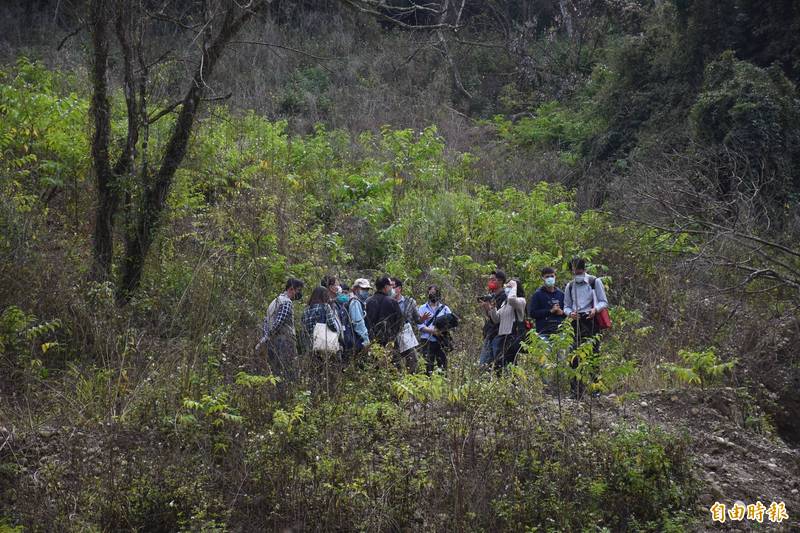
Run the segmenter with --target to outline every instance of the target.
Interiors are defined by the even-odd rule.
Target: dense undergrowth
[[[694,490],[684,439],[647,428],[587,429],[543,394],[543,383],[559,365],[554,351],[534,345],[527,363],[499,379],[479,372],[475,364],[479,324],[471,304],[489,267],[502,265],[530,282],[541,264],[561,264],[578,249],[594,259],[601,234],[623,246],[631,238],[654,239],[645,229],[615,229],[601,212],[575,213],[571,192],[542,182],[529,190],[492,191],[472,180],[474,155],[447,153],[434,127],[420,132],[387,130],[355,137],[322,128],[309,137],[289,137],[283,125],[249,114],[236,116],[219,107],[203,124],[171,196],[170,228],[160,240],[143,287],[127,307],[117,307],[112,284],[87,282],[85,151],[80,116],[87,105],[80,95],[58,89],[71,81],[26,61],[3,73],[4,142],[3,221],[3,264],[2,363],[3,423],[12,444],[3,455],[3,498],[13,522],[77,529],[94,526],[152,529],[303,526],[324,529],[521,529],[533,523],[550,530],[579,529],[595,524],[656,530],[682,521]],[[348,370],[310,366],[301,384],[275,384],[251,353],[257,327],[269,299],[289,273],[312,282],[330,270],[345,278],[385,270],[410,279],[415,289],[430,281],[442,284],[449,303],[465,317],[449,374],[429,377],[400,375],[380,356]],[[630,343],[650,333],[636,325],[641,316],[619,305],[613,310],[620,336],[609,340],[592,370],[602,377],[595,386],[607,393],[629,379],[635,365],[624,357]],[[32,101],[61,112],[24,114]],[[60,156],[61,150],[77,151],[74,161]],[[561,386],[569,380],[561,363]]]
[[[794,339],[800,338],[792,278],[799,270],[793,242],[798,226],[797,62],[787,33],[764,45],[763,31],[745,39],[742,18],[700,2],[614,2],[584,22],[588,46],[536,25],[526,26],[507,55],[485,47],[453,46],[471,102],[450,94],[449,74],[427,48],[398,67],[379,59],[418,51],[418,35],[365,26],[363,38],[384,43],[372,49],[350,35],[350,19],[330,19],[331,50],[353,59],[337,74],[295,58],[275,58],[274,69],[244,68],[262,56],[243,51],[232,58],[226,82],[238,92],[229,105],[206,108],[171,190],[167,218],[149,255],[141,287],[126,306],[116,300],[116,267],[109,282],[89,282],[95,185],[91,178],[86,72],[54,71],[21,56],[0,72],[0,523],[35,530],[276,530],[681,531],[698,519],[690,437],[651,426],[610,425],[592,417],[593,399],[577,404],[563,398],[573,375],[623,404],[639,392],[671,386],[713,386],[723,379],[769,410],[749,409],[741,430],[797,438]],[[441,285],[446,301],[462,318],[449,371],[429,377],[398,373],[380,352],[346,370],[307,359],[300,383],[277,383],[252,351],[265,309],[290,274],[313,286],[327,272],[349,281],[386,272],[406,279],[409,292],[418,296],[429,282]],[[473,305],[491,268],[502,267],[534,291],[541,266],[555,266],[564,283],[567,258],[582,253],[608,285],[615,328],[604,337],[602,351],[572,373],[557,356],[570,342],[568,330],[552,349],[533,341],[520,365],[499,377],[477,370],[481,323]],[[151,125],[152,153],[166,142],[172,114]],[[111,124],[115,140],[125,133],[123,100],[116,93]],[[773,31],[782,3],[776,1],[752,26]],[[289,31],[275,23],[293,46],[316,50],[303,31]],[[748,248],[744,234],[790,250]],[[130,203],[142,193],[133,179],[124,183]],[[753,14],[758,6],[739,1],[737,11]],[[117,231],[132,223],[123,207]]]

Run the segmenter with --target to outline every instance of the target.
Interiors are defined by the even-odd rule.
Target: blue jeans
[[[493,338],[486,338],[483,342],[480,354],[479,363],[482,367],[490,363],[492,359],[492,350],[491,345]]]
[[[479,362],[481,366],[487,366],[492,365],[497,358],[502,354],[503,346],[504,336],[496,336],[490,339],[486,339],[483,344]]]

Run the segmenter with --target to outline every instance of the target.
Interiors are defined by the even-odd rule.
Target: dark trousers
[[[598,331],[594,320],[580,315],[578,319],[573,321],[573,329],[575,333],[575,341],[572,346],[572,351],[576,348],[587,341],[592,340],[594,344],[593,349],[594,354],[598,353],[600,346],[599,340],[596,337]],[[571,380],[571,389],[576,398],[579,399],[583,396],[585,388],[585,384],[573,377]],[[576,369],[580,363],[580,357],[576,355],[570,358],[571,368]],[[591,380],[594,380],[594,376],[592,376]]]
[[[406,370],[410,373],[415,373],[417,369],[417,352],[415,348],[412,348],[401,353],[394,352],[392,359],[392,361],[396,368],[401,369],[405,366]]]
[[[427,340],[422,344],[422,350],[426,360],[426,373],[431,374],[435,366],[439,366],[442,370],[446,370],[447,362],[447,356],[440,342],[431,342]]]

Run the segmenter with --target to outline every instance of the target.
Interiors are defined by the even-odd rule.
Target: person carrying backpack
[[[289,278],[286,283],[284,291],[272,301],[268,307],[263,326],[263,335],[256,346],[256,353],[266,346],[267,357],[271,372],[285,381],[294,379],[296,375],[296,361],[297,357],[296,336],[293,314],[293,302],[301,299],[304,284],[300,279]]]
[[[347,320],[344,334],[345,338],[344,343],[346,352],[345,359],[352,360],[370,346],[370,339],[366,322],[366,302],[370,295],[371,286],[369,281],[364,278],[358,278],[354,282],[351,288],[351,295],[345,306],[347,313]]]
[[[415,336],[416,326],[431,317],[426,314],[420,316],[415,298],[404,295],[403,281],[398,278],[392,278],[393,287],[395,292],[395,298],[399,305],[403,316],[404,322],[403,329],[398,336],[396,343],[398,352],[394,358],[394,364],[399,368],[404,361],[409,373],[416,373],[417,365],[417,352],[416,347],[418,343]],[[403,349],[406,344],[414,346]]]
[[[593,350],[595,354],[599,351],[600,345],[597,336],[600,330],[597,323],[596,318],[600,312],[608,307],[608,303],[604,287],[601,279],[586,273],[586,264],[583,258],[577,257],[570,260],[570,268],[574,276],[565,288],[564,311],[567,316],[573,320],[572,324],[575,334],[573,349],[588,340],[593,341]],[[571,385],[573,393],[579,400],[583,395],[584,385],[573,378]],[[571,368],[577,368],[580,362],[576,355],[571,360]]]

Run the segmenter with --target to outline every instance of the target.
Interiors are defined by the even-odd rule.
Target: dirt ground
[[[696,476],[704,483],[696,507],[697,512],[706,515],[697,531],[800,531],[800,450],[790,447],[777,436],[759,423],[759,414],[748,399],[732,387],[705,391],[684,389],[640,393],[637,398],[621,403],[612,395],[595,400],[593,415],[599,424],[612,426],[622,423],[633,424],[642,421],[657,425],[672,432],[687,432],[692,442]],[[712,521],[710,508],[717,502],[724,504],[728,510],[737,500],[747,505],[760,501],[768,508],[772,502],[784,502],[789,519],[779,524],[770,521],[766,513],[762,524],[752,520],[733,521],[727,518],[724,524]],[[586,403],[579,408],[579,413],[587,414]]]

